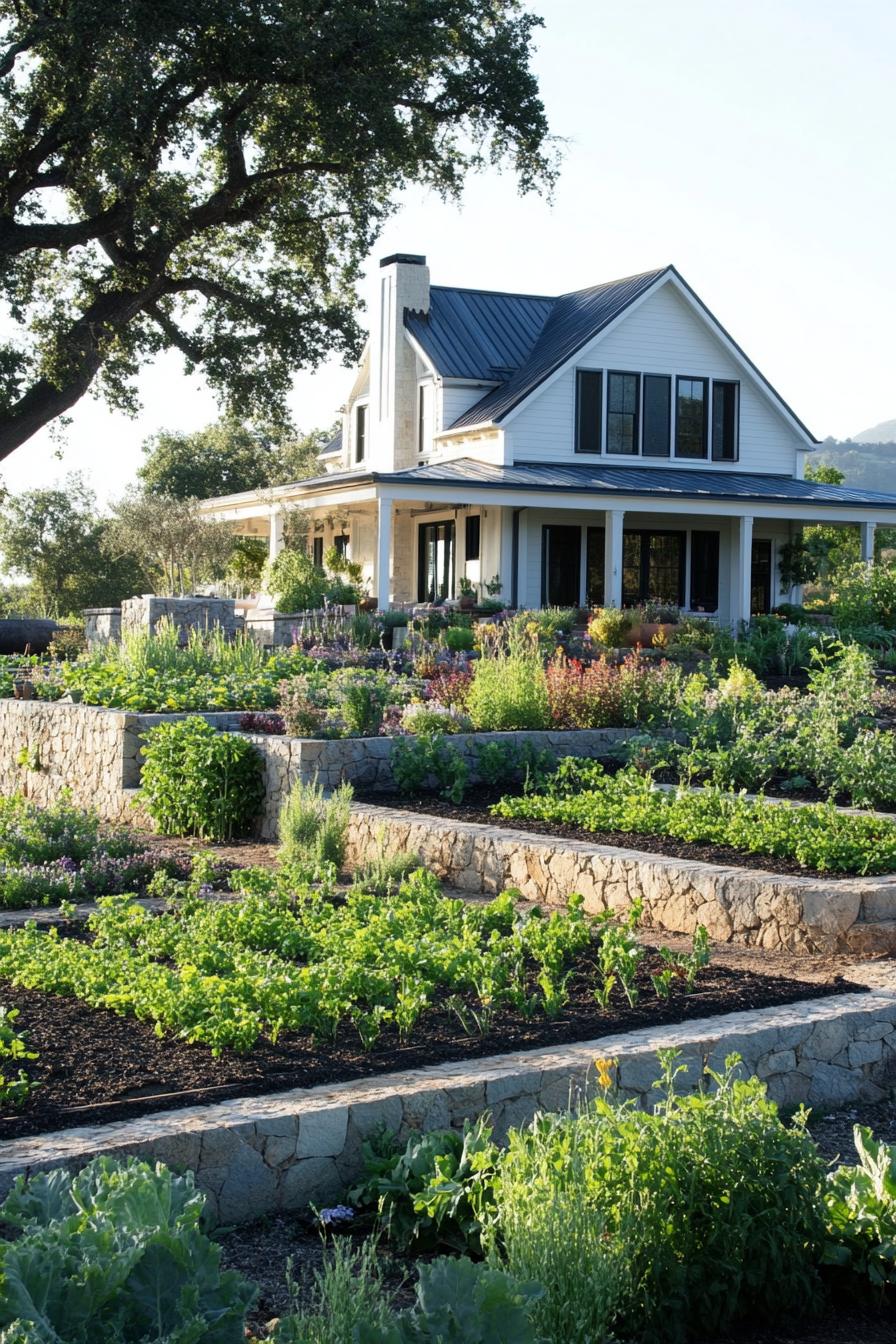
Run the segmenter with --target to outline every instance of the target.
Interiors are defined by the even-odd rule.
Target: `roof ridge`
[[[561,299],[591,293],[597,290],[611,286],[625,284],[632,281],[645,279],[649,277],[658,277],[663,274],[675,270],[674,264],[670,263],[662,267],[649,269],[642,272],[633,273],[627,276],[619,277],[579,289],[565,292],[557,297]]]
[[[506,297],[522,299],[530,299],[549,302],[554,302],[563,295],[549,295],[526,292],[490,289],[456,285],[432,284],[429,292],[436,290],[487,295],[497,297]]]

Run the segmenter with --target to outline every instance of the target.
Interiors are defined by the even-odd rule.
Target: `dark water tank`
[[[26,648],[32,653],[44,653],[59,627],[57,622],[51,619],[29,618],[12,618],[0,620],[0,654],[25,654]]]

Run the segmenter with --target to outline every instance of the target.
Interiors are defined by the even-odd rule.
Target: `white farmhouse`
[[[817,441],[672,265],[556,297],[432,286],[424,256],[399,254],[381,261],[369,339],[345,404],[341,430],[321,458],[326,474],[291,485],[205,501],[204,511],[247,534],[268,537],[272,556],[282,545],[284,511],[300,506],[310,513],[309,546],[318,562],[332,543],[360,563],[380,607],[454,597],[463,575],[482,593],[489,582],[510,606],[632,605],[654,598],[734,624],[799,593],[780,591],[779,551],[808,522],[861,524],[862,557],[872,558],[875,524],[896,525],[896,496],[804,481],[804,463]]]

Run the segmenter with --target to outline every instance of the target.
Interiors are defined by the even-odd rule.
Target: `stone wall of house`
[[[197,629],[203,632],[218,627],[230,636],[243,629],[243,616],[236,611],[235,599],[208,597],[163,597],[155,595],[142,595],[123,601],[121,611],[121,633],[155,632],[163,617],[180,630]]]
[[[500,1142],[512,1128],[528,1123],[537,1111],[565,1109],[571,1099],[594,1091],[594,1057],[614,1058],[619,1093],[646,1107],[659,1096],[652,1084],[661,1076],[657,1050],[676,1047],[688,1072],[677,1080],[681,1088],[698,1085],[705,1064],[722,1070],[727,1054],[738,1052],[745,1071],[766,1080],[770,1097],[785,1106],[832,1107],[883,1099],[896,1081],[896,994],[881,991],[846,995],[746,1013],[736,1013],[570,1045],[430,1067],[360,1081],[245,1098],[151,1115],[134,1121],[92,1126],[6,1142],[0,1153],[0,1199],[18,1175],[63,1165],[75,1170],[100,1153],[138,1156],[193,1170],[215,1216],[226,1224],[336,1202],[362,1173],[362,1142],[384,1126],[404,1139],[412,1132],[454,1127],[487,1112]]]
[[[84,609],[83,614],[85,621],[85,635],[89,650],[100,649],[112,642],[118,642],[121,634],[121,607],[116,607]]]
[[[316,777],[326,790],[332,790],[346,780],[360,790],[386,792],[395,788],[391,759],[395,739],[387,737],[321,740],[271,736],[256,734],[250,737],[261,753],[265,764],[265,802],[259,828],[260,838],[271,839],[276,836],[276,823],[282,801],[295,780],[310,781]],[[478,783],[478,748],[489,741],[511,745],[527,742],[537,751],[550,751],[558,758],[566,754],[589,759],[604,756],[612,745],[633,735],[637,729],[596,729],[592,730],[538,731],[499,733],[455,734],[446,739],[468,764],[470,783]]]
[[[469,893],[490,894],[514,886],[528,899],[562,906],[573,892],[583,894],[587,911],[627,913],[636,899],[642,901],[645,925],[690,935],[702,923],[714,940],[813,953],[851,952],[860,955],[896,954],[896,878],[889,876],[835,880],[822,877],[781,876],[749,868],[736,868],[534,834],[498,826],[462,822],[365,804],[353,806],[349,835],[348,862],[355,867],[377,854],[413,853],[450,886]]]

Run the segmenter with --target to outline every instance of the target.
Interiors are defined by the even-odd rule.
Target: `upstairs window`
[[[355,452],[354,459],[356,463],[361,463],[366,459],[367,439],[367,429],[368,407],[365,402],[356,406],[355,413]]]
[[[620,372],[609,372],[607,390],[607,453],[635,455],[639,452],[639,417],[640,375],[636,373]]]
[[[712,387],[712,460],[717,461],[738,461],[739,402],[739,386],[736,382],[714,381]]]
[[[671,377],[666,375],[644,374],[643,403],[642,452],[644,456],[659,457],[666,457],[670,456],[671,424]]]
[[[586,454],[599,454],[601,450],[602,388],[602,375],[601,371],[578,370],[576,382],[576,435],[575,452]]]
[[[708,382],[705,378],[678,377],[677,382],[676,446],[676,456],[680,458],[703,459],[707,458],[707,404]]]

